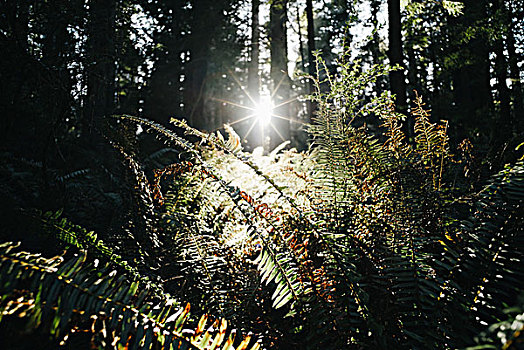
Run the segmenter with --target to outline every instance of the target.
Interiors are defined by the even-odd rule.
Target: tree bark
[[[316,68],[315,61],[313,53],[316,49],[315,42],[315,35],[314,24],[313,7],[312,0],[306,0],[307,33],[308,53],[308,72],[310,76],[314,77],[316,74]],[[308,101],[307,106],[308,110],[309,122],[311,123],[312,119],[316,106],[312,101]],[[314,91],[314,83],[310,78],[308,86],[308,91],[311,95]]]
[[[218,9],[214,6],[213,1],[199,0],[193,3],[190,26],[191,30],[191,34],[188,40],[190,44],[189,49],[189,59],[185,66],[184,103],[184,110],[190,125],[198,129],[212,129],[214,126],[210,124],[206,115],[204,115],[206,95],[205,84],[208,72],[209,54],[213,36],[209,33],[210,25],[217,25],[217,13]]]
[[[248,87],[247,92],[249,96],[249,101],[247,102],[256,106],[260,103],[260,77],[259,70],[260,34],[259,11],[260,13],[260,0],[251,0],[251,27],[250,60],[248,67]],[[264,136],[261,129],[259,133],[255,132],[250,135],[250,143],[257,146],[264,144]],[[250,110],[246,110],[246,118],[254,113]]]
[[[96,135],[101,131],[104,119],[112,114],[115,106],[115,76],[116,72],[115,55],[115,44],[114,40],[115,32],[116,6],[116,1],[98,0],[91,0],[89,4],[90,6],[88,36],[88,47],[87,92],[85,113],[82,133],[83,131],[84,136],[95,142],[100,139]]]
[[[510,91],[506,82],[508,75],[508,66],[504,52],[504,44],[501,30],[499,36],[495,41],[493,51],[496,55],[495,64],[495,74],[497,82],[496,87],[500,104],[499,113],[500,113],[497,119],[497,134],[500,139],[506,139],[511,136],[513,124],[510,103]],[[495,0],[492,8],[500,14],[499,18],[502,20],[508,18],[504,6],[504,2],[500,0]],[[507,24],[505,23],[499,23],[500,29]]]
[[[304,51],[304,44],[301,26],[301,21],[300,6],[297,5],[296,19],[298,26],[298,31],[299,49],[299,53],[301,60],[301,68],[303,72],[306,72],[306,65],[307,63]]]
[[[248,92],[253,100],[258,104],[259,98],[260,81],[259,72],[259,49],[260,45],[259,41],[260,37],[259,16],[259,12],[260,0],[252,0],[251,19],[251,42],[250,63],[248,69]]]
[[[483,35],[481,30],[477,30],[478,34],[464,43],[464,33],[471,29],[480,29],[487,17],[487,5],[486,0],[464,0],[464,15],[454,19],[450,19],[450,26],[458,29],[454,34],[454,48],[458,67],[453,70],[453,97],[455,105],[457,125],[457,137],[462,138],[470,136],[463,131],[471,130],[481,126],[487,127],[489,123],[488,117],[492,104],[490,77],[489,47],[487,38]]]
[[[509,17],[510,25],[507,40],[508,59],[511,83],[511,91],[513,102],[513,119],[516,123],[517,133],[524,132],[524,97],[520,75],[520,70],[518,65],[519,59],[515,46],[515,32],[513,19]]]
[[[290,94],[290,79],[288,75],[287,40],[287,32],[286,28],[287,16],[287,0],[272,0],[270,8],[270,28],[269,32],[270,46],[270,55],[271,61],[270,76],[272,84],[272,89],[273,103],[277,106],[274,111],[276,115],[287,118],[289,117],[289,102]],[[290,138],[290,122],[281,118],[273,117],[272,122],[274,129],[270,130],[270,147],[274,148],[282,142]]]
[[[390,87],[391,91],[395,96],[395,103],[397,111],[403,113],[407,113],[406,88],[404,68],[404,59],[402,46],[401,23],[400,0],[388,0],[388,13],[389,27],[388,31],[389,45],[388,55],[391,66],[398,65],[402,66],[400,70],[391,71],[389,75],[390,79]],[[407,136],[411,138],[412,132],[410,118],[408,118],[408,122],[403,126]]]
[[[380,8],[380,1],[375,0],[370,4],[371,14],[371,18],[373,25],[373,30],[371,50],[372,64],[380,64],[381,62],[379,46],[380,45],[379,28],[379,22],[378,15]]]

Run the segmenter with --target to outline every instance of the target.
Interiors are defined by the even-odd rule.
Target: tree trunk
[[[115,106],[115,76],[116,72],[115,55],[115,44],[114,39],[115,33],[116,1],[98,0],[92,0],[89,2],[90,8],[88,34],[88,47],[87,92],[85,114],[83,122],[83,129],[84,139],[86,138],[97,143],[100,139],[97,135],[101,130],[103,125],[104,119],[112,114]]]
[[[497,125],[502,129],[496,128],[498,129],[497,133],[502,132],[505,136],[509,136],[511,134],[512,124],[512,120],[510,105],[510,91],[506,83],[507,75],[507,63],[503,53],[504,49],[502,39],[497,39],[494,48],[494,52],[496,56],[495,65],[495,72],[497,83],[496,87],[500,106]]]
[[[300,6],[297,5],[296,20],[297,20],[298,28],[299,51],[299,52],[301,64],[301,69],[305,74],[306,70],[306,59],[304,51],[304,44],[301,26]]]
[[[209,25],[216,25],[216,12],[218,9],[214,8],[212,1],[199,0],[194,2],[192,10],[192,17],[190,25],[191,30],[191,34],[188,40],[189,44],[189,60],[186,64],[185,68],[184,101],[184,109],[190,125],[198,129],[211,129],[215,127],[210,124],[206,115],[204,115],[206,95],[205,87],[205,83],[208,71],[209,58],[212,36],[209,32]],[[211,16],[208,11],[213,13]]]
[[[270,28],[269,32],[270,46],[270,55],[271,61],[270,76],[272,84],[272,89],[273,103],[277,106],[274,111],[275,114],[281,117],[289,118],[289,108],[290,88],[290,79],[288,75],[287,42],[287,33],[286,29],[287,13],[287,0],[273,0],[270,7]],[[282,142],[290,138],[290,125],[289,121],[275,116],[272,120],[272,130],[270,130],[270,147],[274,148]]]
[[[507,78],[508,66],[504,52],[504,43],[501,34],[496,40],[494,44],[493,51],[496,55],[495,64],[495,74],[497,82],[496,86],[500,105],[498,118],[496,123],[497,127],[497,137],[503,140],[511,136],[512,132],[512,120],[510,102],[510,91],[506,82]],[[495,0],[493,5],[494,11],[502,11],[502,15],[501,18],[508,18],[505,14],[504,3],[499,0]],[[499,23],[500,27],[507,25],[504,23]]]
[[[388,13],[389,27],[388,31],[389,43],[388,55],[391,66],[397,65],[404,66],[402,44],[401,25],[400,0],[388,0]],[[395,102],[396,108],[400,113],[407,113],[406,88],[404,68],[389,72],[391,92],[395,95]],[[408,122],[404,126],[404,130],[410,138],[412,134],[412,129],[410,119],[408,117]]]
[[[316,68],[315,61],[313,53],[316,49],[315,44],[315,35],[314,24],[313,7],[312,0],[306,0],[307,31],[308,55],[308,72],[313,78],[316,74]],[[311,123],[311,119],[316,108],[315,104],[311,101],[308,101],[307,105],[308,109],[309,122]],[[314,91],[314,84],[312,80],[309,80],[309,92],[311,95]]]
[[[372,41],[370,44],[371,64],[382,64],[384,59],[384,58],[380,51],[379,21],[378,16],[380,9],[381,1],[373,0],[370,5],[371,15],[371,19],[373,26],[373,30]],[[383,77],[379,77],[376,83],[373,88],[374,91],[377,96],[385,89],[385,80]]]
[[[512,19],[510,17],[510,27],[508,32],[507,45],[508,57],[510,74],[511,84],[511,90],[514,108],[513,113],[513,119],[516,123],[517,134],[518,133],[524,132],[524,97],[520,75],[520,70],[518,65],[519,57],[516,51],[515,44],[514,27]]]
[[[372,44],[370,49],[371,53],[372,60],[372,64],[378,64],[382,63],[379,46],[380,45],[379,28],[379,22],[378,15],[380,8],[380,2],[373,0],[370,6],[371,14],[371,19],[373,26]]]
[[[251,5],[251,30],[250,61],[248,67],[248,91],[249,99],[248,103],[256,105],[260,103],[260,84],[259,63],[260,41],[259,9],[260,5],[260,0],[252,0]],[[262,131],[258,133],[256,132],[251,134],[250,138],[250,142],[255,146],[263,145],[264,137],[262,130],[259,131]],[[254,113],[250,110],[246,110],[246,117]]]
[[[260,46],[259,41],[260,37],[259,16],[259,10],[260,0],[252,0],[251,25],[251,42],[250,63],[248,69],[248,92],[253,100],[257,103],[259,102],[260,79],[259,74],[259,48]]]
[[[8,143],[8,141],[13,134],[17,134],[18,125],[24,127],[20,120],[20,114],[18,111],[22,104],[23,96],[23,90],[30,78],[34,78],[30,72],[31,61],[28,49],[28,31],[30,3],[26,1],[15,2],[11,1],[2,3],[2,9],[5,14],[5,18],[7,29],[7,33],[0,32],[0,72],[2,93],[0,93],[0,108],[2,108],[2,121],[0,124],[0,147]],[[4,92],[3,87],[9,87]]]
[[[490,80],[490,72],[489,49],[487,38],[483,36],[478,27],[483,25],[487,15],[487,5],[485,0],[465,0],[464,15],[450,21],[451,27],[459,29],[454,33],[455,53],[458,57],[457,62],[458,66],[453,73],[453,97],[456,108],[456,119],[458,123],[457,135],[460,139],[471,135],[464,134],[463,130],[487,129],[489,121],[488,117],[492,104],[492,100]],[[464,33],[472,29],[477,30],[478,34],[473,37],[467,42],[463,42]]]

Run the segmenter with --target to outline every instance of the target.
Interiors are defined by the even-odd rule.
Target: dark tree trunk
[[[250,60],[248,68],[248,92],[250,101],[247,102],[256,105],[260,102],[260,84],[259,63],[260,41],[260,33],[259,14],[260,0],[252,0],[251,15],[251,31]],[[256,132],[250,135],[250,142],[254,145],[263,145],[264,139],[263,132]],[[252,110],[246,110],[246,114],[253,114]]]
[[[379,31],[379,26],[378,13],[380,9],[380,2],[375,0],[370,4],[371,12],[371,18],[373,25],[373,32],[371,50],[372,64],[378,64],[382,63],[380,56],[380,52],[379,48],[380,42],[379,34],[378,29]]]
[[[209,31],[210,24],[215,24],[216,9],[211,1],[198,0],[194,2],[192,12],[192,19],[190,24],[191,30],[191,34],[188,40],[190,44],[189,51],[189,60],[186,64],[185,68],[184,101],[184,109],[190,125],[198,129],[212,129],[214,125],[209,125],[209,121],[204,113],[206,96],[205,86],[206,78],[208,73],[209,55],[212,37]],[[211,11],[213,15],[208,14]]]
[[[259,98],[260,81],[259,72],[259,48],[260,46],[259,41],[260,37],[259,16],[259,10],[260,0],[252,0],[251,19],[251,42],[250,63],[248,69],[248,92],[253,100],[258,104]]]
[[[204,113],[205,91],[205,82],[207,74],[207,49],[204,47],[193,47],[191,51],[191,57],[185,68],[186,75],[186,79],[184,87],[184,109],[190,125],[198,129],[205,129],[210,126],[208,124]]]
[[[402,44],[401,23],[400,0],[388,0],[388,10],[389,30],[388,28],[389,46],[388,52],[389,60],[391,65],[399,65],[403,67],[401,69],[389,72],[391,92],[395,95],[395,101],[396,109],[402,113],[407,113],[406,90],[405,76],[404,69],[404,61]],[[404,130],[409,138],[412,134],[412,129],[410,119],[408,119],[408,123],[404,126]]]
[[[494,44],[493,50],[496,56],[495,63],[495,74],[497,82],[496,86],[497,90],[500,107],[499,110],[499,115],[496,122],[497,130],[496,134],[499,139],[504,140],[510,137],[512,133],[513,124],[510,103],[510,91],[506,82],[508,75],[508,66],[504,52],[504,44],[502,34],[499,35]],[[504,6],[504,2],[500,0],[495,0],[493,4],[493,9],[499,12],[501,19],[508,19]],[[507,23],[499,23],[500,27],[505,26]]]
[[[373,0],[370,5],[371,15],[371,19],[373,26],[373,30],[372,39],[369,50],[371,55],[371,64],[383,64],[384,58],[380,51],[380,46],[379,23],[378,14],[380,9],[381,1]],[[383,77],[379,77],[376,84],[373,87],[375,94],[378,95],[386,89],[386,82]]]
[[[289,108],[290,88],[290,79],[287,72],[287,66],[288,62],[287,55],[287,33],[286,29],[287,13],[287,0],[273,0],[270,7],[270,27],[269,31],[270,45],[270,53],[271,63],[270,74],[272,85],[273,102],[277,106],[274,111],[276,115],[287,118],[289,117]],[[274,129],[270,130],[270,147],[273,148],[285,140],[290,138],[290,122],[281,118],[273,117],[272,122]]]
[[[116,72],[115,55],[115,43],[114,39],[115,35],[116,1],[100,0],[91,0],[89,3],[90,7],[88,32],[87,93],[83,126],[84,140],[97,142],[101,141],[97,135],[102,131],[103,124],[114,111],[115,103],[115,76]]]
[[[28,35],[29,13],[30,2],[26,1],[20,1],[18,2],[12,1],[5,2],[0,5],[5,14],[7,33],[0,32],[0,89],[2,90],[0,94],[0,111],[3,116],[0,125],[0,147],[9,142],[13,134],[18,134],[18,128],[23,126],[26,122],[21,120],[19,111],[23,97],[23,91],[30,79],[34,78],[31,71],[33,66],[31,57],[28,51]]]
[[[520,70],[518,65],[519,57],[516,51],[515,44],[514,27],[512,19],[510,17],[511,24],[508,33],[507,43],[508,59],[511,83],[511,91],[513,102],[513,118],[518,133],[524,132],[524,97],[520,75]]]
[[[298,26],[298,31],[299,47],[299,51],[301,63],[301,68],[303,72],[306,72],[306,59],[304,51],[304,44],[302,32],[301,25],[300,26],[301,20],[300,8],[301,7],[297,6],[296,18]]]
[[[316,49],[315,42],[315,35],[314,24],[313,7],[312,0],[306,0],[307,31],[308,55],[308,74],[315,77],[316,71],[315,59],[313,53]],[[316,108],[315,104],[311,101],[307,101],[309,121],[311,124],[311,119]],[[314,85],[313,81],[309,80],[309,86],[308,86],[310,94],[314,92]]]
[[[484,129],[488,128],[490,110],[492,106],[492,100],[490,80],[490,72],[489,49],[487,38],[483,36],[481,31],[467,42],[462,42],[465,32],[477,26],[481,26],[487,15],[486,0],[465,0],[464,15],[450,20],[450,24],[458,29],[455,39],[455,49],[459,67],[453,73],[453,97],[456,108],[456,119],[459,124],[457,130],[459,138],[469,137],[464,132],[465,130]]]
[[[187,32],[189,17],[188,13],[191,9],[182,9],[183,2],[164,2],[157,5],[151,4],[147,11],[156,15],[160,9],[163,21],[158,24],[162,24],[167,29],[157,34],[155,40],[164,46],[165,50],[157,50],[152,54],[155,61],[155,66],[147,83],[144,99],[144,115],[167,126],[171,117],[183,117],[187,119],[183,106],[185,96],[182,92],[182,87],[185,83],[186,74],[183,70],[188,59],[188,44],[190,40]]]

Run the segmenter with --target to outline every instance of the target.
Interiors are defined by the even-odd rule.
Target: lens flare
[[[256,105],[255,110],[255,115],[257,119],[257,120],[262,126],[266,126],[270,124],[273,112],[273,105],[269,97],[266,98],[261,98],[260,102]]]

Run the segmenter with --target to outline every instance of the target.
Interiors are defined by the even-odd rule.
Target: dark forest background
[[[11,203],[12,197],[1,201],[6,206],[64,208],[83,223],[91,222],[92,215],[103,218],[97,228],[118,227],[125,221],[113,209],[87,208],[101,201],[113,208],[126,206],[122,191],[121,172],[115,160],[119,158],[108,142],[113,136],[108,116],[119,114],[142,116],[166,125],[172,117],[186,120],[194,128],[210,131],[220,129],[224,123],[233,123],[253,112],[237,106],[254,107],[261,93],[273,96],[274,105],[292,101],[276,109],[276,114],[288,117],[291,121],[273,118],[279,136],[270,128],[271,149],[289,138],[292,147],[308,148],[303,125],[311,120],[315,107],[301,98],[311,92],[312,85],[301,73],[316,74],[314,54],[317,49],[332,74],[336,72],[336,61],[342,52],[349,50],[351,60],[358,60],[363,68],[375,64],[399,64],[405,68],[380,79],[363,99],[369,99],[388,89],[395,94],[397,111],[407,113],[412,108],[415,91],[425,99],[433,121],[449,120],[449,135],[455,145],[468,138],[474,146],[487,176],[516,156],[512,152],[522,139],[524,127],[524,96],[522,87],[524,54],[524,4],[521,0],[443,1],[375,1],[208,1],[40,1],[36,2],[5,0],[0,5],[0,92],[1,127],[0,146],[5,162],[28,162],[40,169],[30,178],[36,187],[22,203]],[[134,136],[134,128],[124,138],[133,151],[145,159],[161,147],[145,135]],[[92,188],[81,192],[84,200],[71,195],[60,180],[72,175],[85,176],[93,180]],[[245,140],[250,120],[234,125],[249,149],[262,145],[263,141],[256,131]],[[297,51],[291,56],[288,42],[293,35]],[[403,128],[412,137],[413,125],[408,119]],[[288,71],[289,56],[295,57],[294,71]]]
[[[413,109],[418,95],[422,97],[431,122],[448,121],[446,129],[452,147],[468,147],[468,189],[479,190],[488,178],[521,157],[524,131],[524,0],[387,0],[139,0],[0,0],[0,236],[3,241],[23,240],[26,248],[54,254],[60,250],[54,241],[26,234],[40,225],[33,212],[60,212],[74,223],[95,231],[110,245],[149,232],[145,211],[137,196],[137,171],[130,159],[136,159],[147,177],[154,178],[156,169],[186,159],[185,154],[167,147],[142,127],[111,117],[115,115],[132,115],[168,126],[171,118],[187,121],[190,126],[207,132],[224,131],[223,124],[233,125],[245,150],[251,151],[262,145],[265,155],[288,139],[287,149],[308,150],[312,142],[305,130],[318,113],[318,101],[308,100],[307,95],[314,94],[314,83],[308,76],[322,78],[340,73],[340,66],[354,61],[364,71],[375,65],[401,67],[377,78],[376,84],[367,88],[359,103],[367,104],[386,90],[394,95],[395,110],[408,116],[401,125],[409,145],[415,142]],[[270,95],[276,116],[263,135],[254,123],[258,101]],[[373,136],[383,137],[376,119],[372,117],[359,121]],[[316,56],[323,60],[325,69],[318,69]],[[192,134],[187,140],[194,143],[199,139]]]

